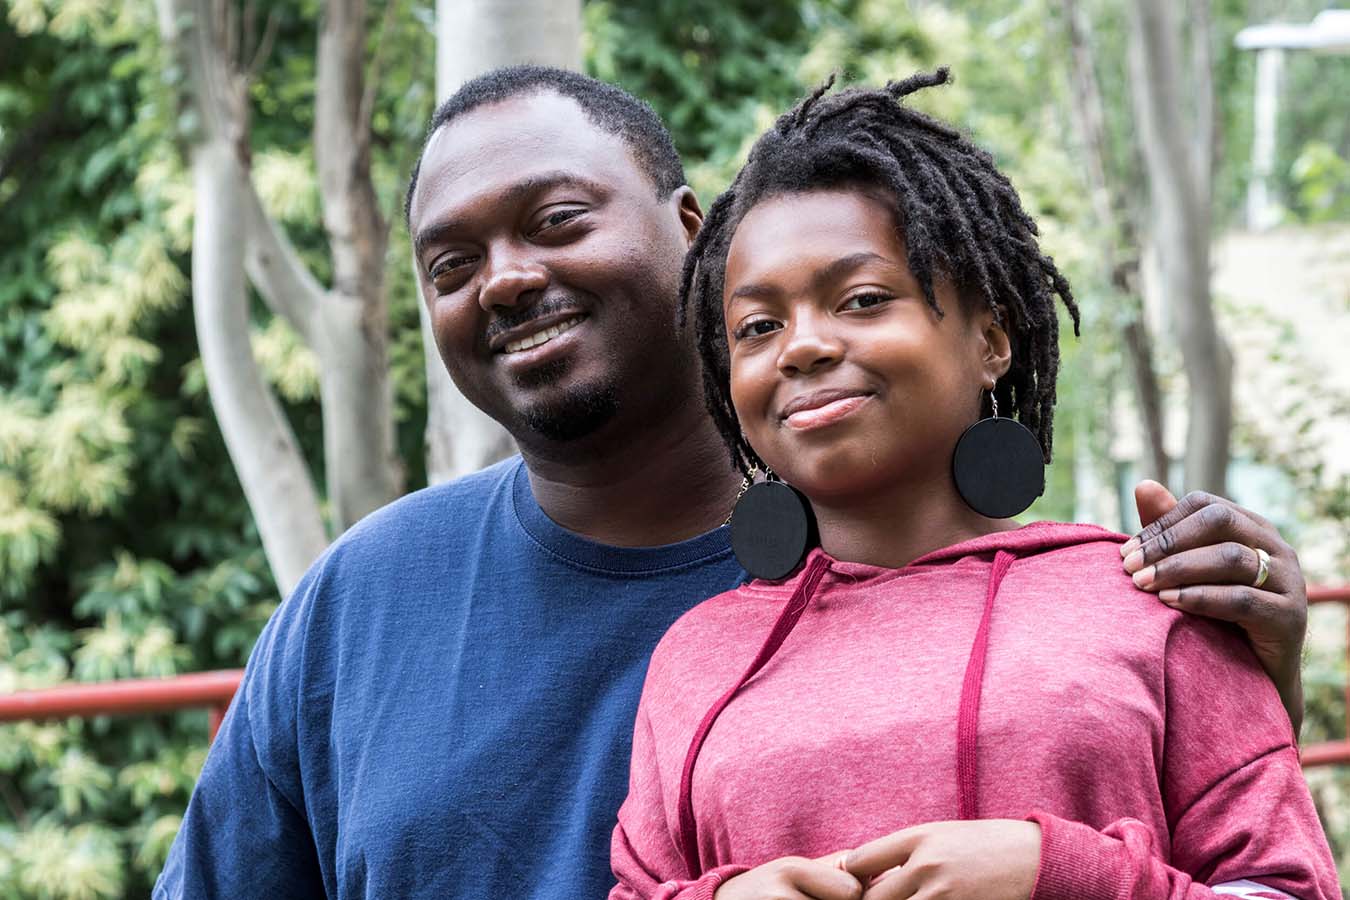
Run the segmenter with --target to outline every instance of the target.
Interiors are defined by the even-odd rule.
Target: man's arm
[[[304,815],[270,780],[258,761],[252,738],[244,688],[242,684],[213,744],[178,833],[153,892],[154,900],[255,897],[322,898],[325,894],[313,838]]]
[[[1238,624],[1246,633],[1259,660],[1275,684],[1297,736],[1304,714],[1300,665],[1307,621],[1306,585],[1296,553],[1268,520],[1224,498],[1202,492],[1190,492],[1178,502],[1160,483],[1143,480],[1134,491],[1143,529],[1122,547],[1123,564],[1140,588],[1158,594],[1161,601],[1177,609]],[[1265,580],[1257,586],[1262,560],[1258,549],[1269,555]]]
[[[211,747],[179,830],[153,893],[154,900],[262,897],[323,898],[326,890],[301,785],[297,726],[305,627],[316,591],[316,565],[267,623],[252,653],[243,679]]]

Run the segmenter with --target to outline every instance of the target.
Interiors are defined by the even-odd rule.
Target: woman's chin
[[[934,483],[941,482],[948,469],[936,471],[914,459],[885,459],[867,454],[833,454],[823,458],[805,458],[785,459],[781,467],[768,463],[778,476],[801,492],[814,503],[837,507],[874,504],[878,499],[905,490],[906,483],[918,490],[925,480]]]

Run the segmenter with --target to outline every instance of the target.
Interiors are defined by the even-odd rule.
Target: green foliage
[[[0,17],[0,263],[0,541],[0,692],[38,688],[69,680],[95,681],[242,666],[278,597],[204,390],[187,293],[193,198],[175,138],[174,72],[165,70],[151,0],[14,0]],[[207,713],[0,725],[0,897],[101,898],[147,896],[175,834],[207,747]],[[263,198],[322,282],[329,275],[310,148],[317,4],[260,3],[260,16],[276,15],[279,37],[253,89],[255,173]],[[398,209],[398,190],[431,109],[431,37],[404,3],[381,34],[383,5],[372,11],[372,44],[386,40],[376,100],[376,173],[387,215]],[[421,343],[404,237],[390,248],[389,274],[401,442],[418,486],[425,401]],[[258,303],[254,349],[316,467],[321,461],[316,369],[312,354]]]
[[[1290,174],[1296,188],[1297,206],[1306,222],[1342,221],[1350,219],[1350,162],[1325,141],[1315,140],[1307,143],[1292,164]]]

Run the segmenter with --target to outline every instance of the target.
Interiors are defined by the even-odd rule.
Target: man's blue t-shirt
[[[516,458],[469,477],[410,495],[361,521],[323,555],[265,627],[205,765],[154,895],[158,898],[580,898],[603,897],[609,886],[608,840],[627,786],[632,725],[650,651],[669,625],[694,604],[743,580],[723,528],[682,543],[656,548],[614,548],[583,539],[550,521],[532,497],[524,465]]]

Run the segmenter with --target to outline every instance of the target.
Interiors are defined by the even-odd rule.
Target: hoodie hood
[[[1124,543],[1129,537],[1094,525],[1039,521],[1006,531],[994,532],[931,551],[919,557],[901,569],[895,569],[835,559],[817,547],[811,552],[828,558],[830,570],[855,577],[886,576],[915,567],[947,565],[968,557],[990,556],[1002,550],[1020,559],[1064,548],[1097,542]]]

